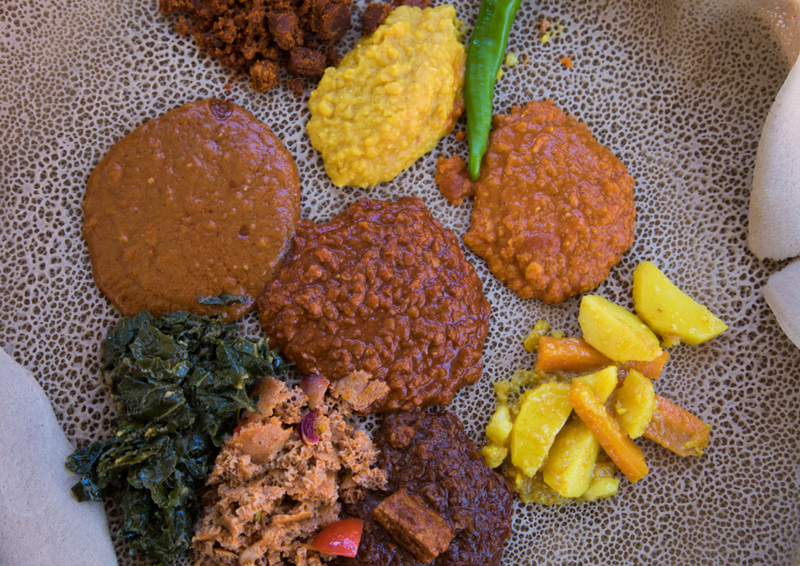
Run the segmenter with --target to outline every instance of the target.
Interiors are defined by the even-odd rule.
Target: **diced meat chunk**
[[[282,12],[269,12],[267,16],[269,28],[270,32],[279,48],[289,51],[298,46],[303,45],[303,32],[299,26],[299,20],[297,14],[292,11],[286,11]]]
[[[294,92],[296,96],[304,96],[305,90],[303,79],[299,77],[295,77],[286,81],[288,87]]]
[[[362,14],[362,36],[366,37],[372,35],[380,25],[382,25],[387,17],[393,10],[394,6],[382,3],[370,3],[365,8]]]
[[[326,67],[326,59],[323,54],[304,47],[297,47],[290,52],[290,59],[287,68],[291,73],[306,76],[322,76]]]
[[[251,68],[250,73],[254,89],[258,92],[264,92],[277,86],[280,80],[279,73],[279,68],[276,62],[266,60],[256,62]]]
[[[440,515],[426,506],[420,497],[409,493],[403,487],[384,500],[373,510],[373,515],[380,524],[387,530],[396,542],[410,552],[419,560],[423,562],[429,562],[433,560],[448,548],[455,534],[449,523]]]
[[[334,49],[330,48],[325,52],[326,58],[326,63],[327,67],[337,67],[341,61],[343,57],[339,52]]]
[[[320,41],[328,43],[341,39],[349,29],[351,22],[350,0],[315,0],[313,5],[312,14],[312,30],[317,33]]]

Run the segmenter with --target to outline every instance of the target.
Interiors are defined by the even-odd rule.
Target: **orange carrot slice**
[[[665,364],[669,358],[669,354],[665,349],[660,357],[648,362],[638,361],[631,361],[620,364],[620,368],[627,370],[634,369],[638,371],[643,375],[653,381],[657,381],[660,377]]]
[[[657,405],[653,417],[644,433],[645,437],[655,442],[681,456],[701,456],[705,447],[709,444],[711,426],[705,423],[689,412],[660,396],[656,395]]]
[[[632,483],[642,479],[648,472],[643,453],[630,438],[626,435],[621,426],[608,412],[605,407],[589,387],[574,379],[569,396],[569,400],[575,412],[586,425],[615,464]]]
[[[607,357],[588,344],[583,338],[558,338],[542,336],[539,341],[535,371],[545,373],[558,371],[570,373],[583,373],[595,371],[615,363]],[[617,364],[621,369],[626,370],[635,369],[653,381],[658,380],[665,364],[669,357],[669,353],[665,350],[662,355],[650,362],[632,361]]]
[[[542,337],[539,342],[535,371],[544,373],[558,371],[573,373],[582,373],[594,371],[615,363],[591,346],[582,338],[564,338]]]

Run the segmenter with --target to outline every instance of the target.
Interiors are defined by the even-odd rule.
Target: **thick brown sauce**
[[[300,179],[293,158],[269,128],[240,106],[212,99],[185,105],[143,125],[114,145],[90,176],[84,203],[84,234],[92,260],[94,277],[98,286],[124,315],[131,316],[147,308],[153,315],[182,310],[203,314],[222,312],[232,321],[251,309],[256,298],[272,280],[300,217]],[[217,296],[223,292],[248,298],[245,302],[226,307],[206,306],[198,303],[199,296]]]
[[[437,566],[498,566],[502,559],[504,543],[511,532],[514,494],[502,476],[487,467],[474,444],[468,437],[458,417],[452,413],[428,413],[415,411],[390,415],[385,418],[375,438],[375,444],[381,451],[377,464],[389,477],[386,491],[370,491],[358,502],[345,505],[344,515],[364,519],[365,526],[357,556],[353,559],[336,558],[332,566],[422,566],[427,563]],[[455,535],[447,549],[432,562],[424,562],[418,559],[392,537],[375,519],[373,511],[380,502],[400,488],[421,498],[426,506],[446,520]]]

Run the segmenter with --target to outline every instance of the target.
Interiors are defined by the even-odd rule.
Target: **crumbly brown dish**
[[[271,341],[305,374],[321,374],[333,382],[358,370],[369,372],[391,389],[385,397],[371,404],[367,411],[395,411],[448,403],[461,386],[478,381],[482,372],[482,349],[488,331],[490,307],[473,267],[467,262],[452,230],[444,230],[419,198],[404,197],[395,203],[362,199],[324,225],[301,221],[291,254],[270,288],[258,300],[261,322]]]
[[[319,438],[315,443],[305,444],[300,433],[300,422],[307,413],[308,399],[300,388],[288,389],[285,384],[272,378],[266,378],[257,385],[259,414],[249,414],[224,444],[206,484],[211,487],[202,500],[204,511],[196,526],[193,542],[197,566],[250,566],[273,566],[289,562],[298,566],[319,566],[322,555],[305,547],[319,530],[339,519],[342,502],[354,503],[368,490],[386,488],[386,473],[374,466],[379,453],[363,430],[354,431],[347,421],[350,411],[348,403],[334,401],[330,398],[316,406],[316,432]]]
[[[183,310],[205,315],[222,312],[228,320],[235,320],[248,311],[277,272],[279,262],[288,247],[300,214],[300,185],[296,164],[288,151],[268,127],[240,106],[222,100],[211,99],[187,104],[141,126],[113,146],[90,175],[83,205],[84,217],[83,235],[89,247],[95,283],[125,316],[133,316],[146,309],[155,315]],[[217,297],[223,292],[241,299],[228,306],[206,306],[197,301],[202,297]]]
[[[496,115],[487,151],[483,159],[481,177],[477,180],[471,228],[464,236],[464,242],[476,253],[485,259],[492,273],[523,298],[537,297],[547,303],[556,303],[593,288],[600,284],[633,243],[635,224],[633,181],[622,163],[607,149],[594,139],[586,125],[565,114],[550,102],[530,102],[524,108],[515,105],[509,115]]]
[[[316,77],[322,76],[324,69],[339,58],[332,50],[315,45],[316,40],[327,45],[342,38],[351,25],[351,0],[305,0],[301,2],[286,0],[159,0],[159,11],[166,13],[186,13],[194,20],[193,24],[182,18],[175,29],[179,33],[192,35],[199,47],[220,60],[223,65],[250,75],[254,89],[260,93],[275,87],[280,83],[280,65],[283,64],[290,73],[301,76]]]
[[[475,190],[475,183],[472,183],[468,173],[468,165],[461,157],[455,156],[450,158],[438,157],[437,166],[435,176],[435,180],[437,187],[452,205],[457,206],[463,204],[465,198],[470,198],[474,196]]]
[[[369,3],[364,9],[362,13],[362,36],[368,36],[375,32],[378,27],[383,24],[385,20],[394,8],[393,5],[382,3]]]
[[[514,494],[502,476],[487,467],[474,445],[468,438],[458,417],[451,413],[416,412],[388,414],[375,438],[376,445],[381,451],[377,464],[388,473],[388,487],[383,490],[370,492],[358,502],[345,504],[345,515],[361,518],[365,523],[358,554],[354,559],[338,558],[332,563],[336,566],[419,566],[433,562],[438,566],[471,566],[500,565],[504,542],[510,533]],[[389,530],[380,525],[388,523]]]

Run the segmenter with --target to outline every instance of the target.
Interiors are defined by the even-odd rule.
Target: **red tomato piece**
[[[359,519],[342,519],[327,526],[315,537],[309,545],[311,549],[328,554],[350,557],[355,557],[357,554],[363,529],[363,521]]]

